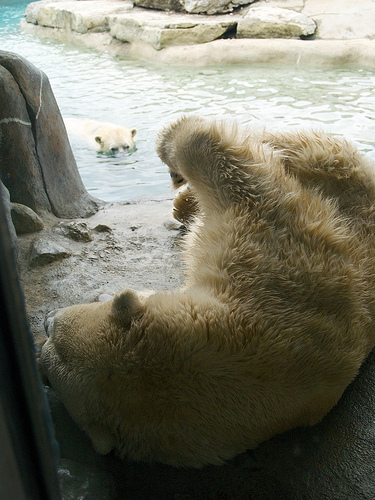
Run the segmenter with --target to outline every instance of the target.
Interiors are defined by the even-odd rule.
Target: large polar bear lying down
[[[346,142],[324,134],[307,132],[276,133],[241,131],[235,126],[187,115],[161,130],[157,144],[158,155],[169,167],[175,185],[188,183],[196,216],[185,241],[186,285],[175,292],[157,292],[147,297],[128,290],[108,302],[68,307],[56,313],[41,354],[41,370],[61,397],[70,413],[91,439],[97,451],[104,454],[115,448],[118,454],[138,460],[197,467],[207,464],[218,464],[290,428],[315,424],[335,405],[375,343],[375,180],[373,166]],[[177,196],[176,209],[178,214],[181,199]]]
[[[134,148],[134,141],[137,131],[135,128],[129,129],[123,126],[117,125],[107,122],[101,122],[93,120],[74,118],[65,118],[64,122],[69,133],[73,135],[84,137],[101,152],[108,152],[113,153],[124,152]]]

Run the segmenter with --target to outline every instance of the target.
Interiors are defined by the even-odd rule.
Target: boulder
[[[184,11],[184,0],[135,0],[135,5],[145,8],[149,9],[153,9],[165,11],[169,11],[182,12]]]
[[[47,76],[40,70],[18,55],[10,52],[0,51],[0,175],[2,181],[9,191],[12,202],[26,205],[40,215],[47,212],[51,213],[58,217],[83,217],[94,213],[101,203],[88,194],[81,180],[69,142],[62,118]]]
[[[76,241],[83,242],[88,242],[93,240],[91,233],[86,223],[82,222],[70,221],[72,222],[60,222],[57,229],[61,234]]]
[[[163,10],[170,10],[180,12],[186,12],[196,14],[208,14],[206,15],[222,14],[230,12],[239,7],[253,3],[256,0],[135,0],[134,4],[141,7]]]
[[[189,16],[178,14],[173,14],[167,15],[163,13],[153,12],[149,12],[146,17],[145,12],[129,12],[129,13],[116,16],[110,16],[109,20],[110,32],[112,36],[123,42],[136,43],[140,42],[146,44],[151,45],[154,49],[159,50],[169,46],[198,44],[205,43],[221,37],[228,31],[235,27],[235,19],[218,17],[214,19],[204,16]]]
[[[44,228],[44,224],[41,218],[31,209],[25,205],[20,204],[16,203],[12,203],[11,208],[11,215],[14,226],[17,234],[23,234],[36,232],[41,230]]]
[[[204,13],[208,15],[218,14],[222,14],[230,12],[240,7],[253,3],[256,0],[185,0],[184,5],[184,11],[191,13],[200,14]]]
[[[103,32],[108,31],[108,15],[113,14],[120,13],[133,8],[133,4],[130,0],[120,1],[102,1],[92,0],[89,5],[82,2],[72,1],[62,1],[46,2],[42,1],[30,3],[27,7],[25,13],[25,18],[27,22],[38,25],[72,31],[83,34],[90,32]]]
[[[37,239],[33,242],[31,250],[30,259],[30,268],[41,266],[62,260],[70,256],[71,254],[68,250],[55,242],[48,239],[45,234],[44,236]]]
[[[11,214],[12,205],[10,201],[10,197],[9,192],[0,180],[0,202],[1,208],[4,212],[9,231],[11,245],[14,256],[16,261],[18,254],[18,243],[16,231],[14,225],[12,221]]]
[[[237,38],[285,38],[306,37],[314,34],[316,29],[316,25],[314,21],[308,17],[302,14],[292,10],[281,8],[263,6],[260,8],[251,8],[245,16],[238,21],[237,30]]]

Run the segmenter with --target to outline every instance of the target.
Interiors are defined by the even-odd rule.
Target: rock
[[[44,224],[42,220],[33,210],[26,206],[21,204],[16,203],[12,203],[11,208],[11,215],[14,226],[17,234],[21,234],[37,232],[44,228]]]
[[[222,14],[230,12],[242,6],[250,4],[256,0],[189,0],[185,0],[184,7],[184,11],[191,13],[200,14],[205,13],[209,15],[218,14]]]
[[[316,29],[316,25],[314,21],[308,17],[297,12],[287,9],[264,6],[260,8],[251,8],[245,17],[238,21],[237,30],[237,38],[290,38],[313,35]]]
[[[169,11],[182,12],[184,9],[184,0],[134,0],[134,4],[138,6],[150,9],[155,9],[165,11]]]
[[[28,23],[81,34],[104,32],[109,30],[112,37],[123,42],[148,44],[156,50],[175,45],[186,45],[205,43],[221,37],[229,30],[234,30],[236,24],[235,17],[189,16],[185,14],[167,13],[156,10],[145,10],[141,8],[131,9],[132,4],[115,1],[101,2],[92,0],[89,8],[82,2],[73,1],[41,2],[30,3],[25,12],[25,18]],[[161,4],[153,7],[157,9],[168,10],[185,10],[179,7],[179,0],[161,0]],[[233,4],[226,0],[219,0],[228,4],[227,9],[232,10],[240,0],[234,0]],[[152,3],[148,0],[139,0],[139,5],[150,8]],[[186,8],[195,12],[199,10],[193,3]],[[210,3],[205,0],[195,0],[195,2],[204,1],[207,9]],[[246,0],[247,3],[255,0]]]
[[[0,180],[0,203],[4,212],[6,221],[8,226],[11,244],[12,250],[16,261],[17,260],[18,252],[18,243],[16,231],[12,220],[11,213],[11,209],[12,205],[11,205],[9,192]]]
[[[94,227],[94,231],[101,233],[105,232],[110,233],[112,232],[112,229],[108,226],[104,224],[98,224],[98,225]]]
[[[174,231],[181,230],[183,226],[182,227],[181,223],[175,220],[170,220],[172,221],[167,221],[164,223],[164,227],[169,231]]]
[[[103,32],[108,31],[108,15],[119,13],[133,8],[133,4],[130,0],[122,1],[98,1],[92,0],[89,5],[82,2],[73,1],[38,2],[34,2],[28,5],[25,12],[26,21],[30,23],[72,31],[83,34],[90,32]]]
[[[104,2],[91,0],[89,6],[83,2],[71,1],[54,1],[47,2],[43,1],[30,3],[25,12],[26,21],[33,24],[73,31],[84,34],[90,32],[100,32],[108,30],[108,16],[123,13],[132,9],[134,4],[130,1],[121,2],[110,0]],[[228,13],[241,6],[250,4],[257,0],[135,0],[134,5],[149,9],[166,11],[185,12],[197,14],[206,14],[210,15]]]
[[[62,222],[58,224],[58,229],[63,235],[68,237],[76,241],[85,242],[92,241],[92,236],[90,231],[88,228],[86,223],[78,222]]]
[[[17,83],[13,76],[1,63],[1,58],[5,52],[0,52],[0,103],[0,121],[1,125],[0,132],[0,174],[3,182],[9,191],[12,201],[21,203],[30,207],[35,211],[53,211],[43,185],[43,181],[35,152],[35,146],[32,125],[28,114],[25,100]],[[32,79],[36,88],[40,88],[40,81]]]
[[[310,44],[300,39],[243,39],[223,38],[202,44],[179,46],[169,46],[162,50],[157,50],[144,44],[132,44],[114,40],[109,32],[88,34],[83,36],[78,34],[34,25],[21,21],[21,27],[22,31],[38,37],[56,40],[60,43],[68,43],[94,50],[99,54],[110,54],[116,57],[137,60],[146,61],[163,66],[170,66],[199,67],[205,70],[223,65],[228,69],[234,65],[270,64],[285,65],[296,65],[301,68],[313,67],[362,69],[375,67],[375,39],[335,40],[319,40],[315,38]],[[228,14],[235,21],[236,14]]]
[[[317,32],[317,37],[324,39],[339,39],[341,40],[375,38],[375,25],[374,21],[375,3],[368,0],[357,0],[354,2],[351,0],[309,0],[306,4],[303,10],[304,14],[312,17],[316,22],[318,27]]]
[[[80,217],[93,214],[101,203],[89,195],[84,187],[77,168],[58,106],[46,75],[26,60],[11,52],[0,51],[0,173],[2,181],[9,191],[12,202],[23,204],[40,214],[50,212],[59,217]]]
[[[50,263],[54,262],[59,261],[70,256],[71,253],[61,246],[54,242],[49,241],[45,238],[39,238],[33,242],[30,257],[30,267],[34,267],[43,266]]]
[[[113,299],[114,296],[107,293],[102,293],[104,294],[100,294],[97,299],[98,302],[105,302],[109,300]]]
[[[205,14],[210,15],[228,13],[241,6],[250,4],[256,0],[178,0],[135,0],[135,5],[148,8],[161,10],[181,12],[185,11],[185,12],[197,14]]]
[[[260,6],[259,7],[265,6],[266,7],[277,7],[289,9],[294,10],[299,12],[303,12],[302,11],[307,3],[311,1],[316,2],[316,0],[258,0],[256,4]]]
[[[146,60],[161,64],[195,65],[204,67],[220,65],[270,63],[362,68],[375,66],[375,24],[371,22],[375,12],[375,4],[370,0],[359,0],[355,3],[349,0],[260,0],[233,13],[221,16],[208,16],[179,13],[179,20],[191,22],[197,20],[201,22],[207,17],[216,22],[230,21],[227,31],[211,33],[210,37],[195,36],[194,30],[175,30],[170,26],[169,40],[164,41],[164,33],[158,33],[154,20],[154,15],[162,16],[166,23],[175,13],[158,11],[136,7],[132,10],[127,2],[108,0],[99,1],[57,1],[30,2],[26,10],[26,21],[21,20],[21,29],[33,35],[80,45],[120,57]],[[77,28],[77,23],[70,24],[66,29],[56,29],[58,16],[53,14],[63,3],[65,10],[71,15],[95,10],[100,3],[112,11],[107,20],[101,22],[110,27],[112,18],[130,14],[136,16],[123,21],[123,26],[112,27],[112,31],[99,31],[95,28],[89,29],[84,35],[72,30]],[[308,37],[313,33],[311,22],[316,22],[317,28],[314,34],[314,44],[292,39],[259,39],[259,45],[256,38],[245,40],[242,36],[265,36],[264,27],[259,34],[245,32],[247,21],[240,21],[252,10],[272,9],[283,9],[285,15],[289,17],[292,27],[288,30],[279,26],[273,21],[273,30],[268,30],[268,36],[273,37],[277,36]],[[184,0],[161,0],[158,8],[179,9]],[[309,17],[307,28],[304,23],[295,27],[293,17],[299,14]],[[44,25],[35,25],[43,19],[37,16],[42,8],[44,12]],[[141,0],[144,6],[153,7],[147,0]],[[239,22],[238,39],[234,37]],[[166,26],[158,29],[166,31]],[[190,38],[185,41],[188,32]]]
[[[145,17],[143,12],[132,12],[115,16],[110,16],[109,21],[110,31],[111,35],[122,42],[137,43],[141,42],[149,45],[155,49],[159,50],[169,46],[178,45],[188,45],[205,43],[216,39],[222,36],[236,25],[233,19],[219,17],[215,19],[210,18],[207,16],[195,16],[189,17],[179,14],[174,14],[166,15],[159,12],[152,11]]]

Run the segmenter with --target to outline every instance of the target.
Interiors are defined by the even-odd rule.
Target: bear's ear
[[[134,127],[130,132],[131,132],[131,136],[134,137],[135,137],[136,133],[137,135],[137,131]]]
[[[143,311],[143,307],[138,297],[133,291],[127,290],[114,298],[112,306],[112,314],[115,320],[125,327],[130,326],[131,321],[140,317]]]
[[[100,143],[101,145],[102,141],[100,136],[97,136],[96,135],[95,140],[99,145]]]

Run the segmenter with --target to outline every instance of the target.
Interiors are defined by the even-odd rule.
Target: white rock
[[[359,38],[367,38],[371,39],[375,38],[375,2],[372,0],[309,0],[304,7],[302,12],[306,15],[311,16],[316,22],[318,27],[317,32],[317,36],[322,39],[339,39],[343,40]]]
[[[184,8],[187,12],[196,14],[205,13],[209,15],[216,14],[221,14],[231,12],[236,8],[252,3],[255,0],[184,0]]]
[[[41,2],[33,2],[27,5],[24,16],[26,21],[29,23],[37,25],[38,24],[37,19],[38,13],[40,9],[42,6],[43,2],[39,1]]]
[[[316,25],[314,21],[308,17],[292,10],[274,7],[268,7],[264,5],[261,7],[250,9],[246,15],[238,21],[237,32],[237,38],[291,38],[312,35],[316,29]]]
[[[59,1],[55,2],[45,1],[35,2],[28,5],[25,12],[25,18],[27,22],[42,26],[74,31],[78,33],[84,34],[90,31],[100,32],[109,30],[108,21],[108,15],[126,11],[133,8],[133,4],[129,1],[125,2],[111,1],[104,2],[99,0],[92,0],[89,4],[89,8],[87,2],[67,1]]]
[[[258,0],[256,5],[260,7],[276,7],[290,9],[295,11],[302,12],[302,10],[305,6],[310,0]],[[317,0],[311,0],[314,2]],[[325,1],[327,0],[322,0]]]
[[[225,18],[213,19],[206,16],[192,16],[191,18],[181,14],[173,14],[167,15],[164,13],[150,12],[145,13],[143,12],[134,12],[109,17],[110,32],[112,36],[123,42],[136,43],[145,43],[157,50],[170,46],[177,45],[188,45],[205,43],[216,39],[223,35],[230,28],[235,25],[235,19],[231,18]]]
[[[109,52],[120,57],[133,58],[168,64],[192,64],[203,67],[221,64],[243,64],[275,62],[290,64],[314,64],[332,66],[375,67],[375,0],[317,0],[258,0],[256,4],[241,9],[242,14],[233,13],[222,16],[209,16],[190,14],[180,14],[137,8],[132,9],[132,2],[125,0],[57,1],[45,0],[31,3],[26,8],[26,19],[21,21],[21,29],[37,36],[72,42],[103,52]],[[306,15],[308,24],[313,28],[313,20],[317,23],[316,40],[308,43],[292,39],[287,40],[239,39],[245,35],[250,15],[276,8],[289,7],[283,10],[292,26],[293,17],[299,13]],[[62,10],[63,3],[65,10],[75,14],[75,23],[68,17],[67,29],[55,29],[54,23],[64,24],[55,9]],[[227,21],[226,27],[208,32],[197,26],[197,22],[206,23],[208,18],[214,23]],[[238,40],[217,40],[223,33],[238,21]],[[99,12],[100,6],[103,19],[99,24],[91,23],[91,29],[88,20],[94,11]],[[113,23],[113,18],[136,13],[138,17],[129,17],[133,22],[119,21],[118,26]],[[42,12],[49,5],[56,17],[44,15],[45,26],[40,21]],[[83,29],[77,19],[79,13],[88,31],[84,35],[71,29]],[[157,13],[166,22],[162,27],[154,22]],[[277,32],[265,33],[264,28],[260,36],[282,36]],[[297,37],[307,32],[301,29],[292,36]],[[151,23],[147,29],[147,19]],[[178,22],[172,19],[177,15]],[[101,30],[107,26],[108,31]]]
[[[236,8],[253,3],[256,0],[135,0],[135,5],[151,9],[168,10],[179,12],[185,12],[197,14],[209,14],[207,15],[222,14],[231,12]]]

